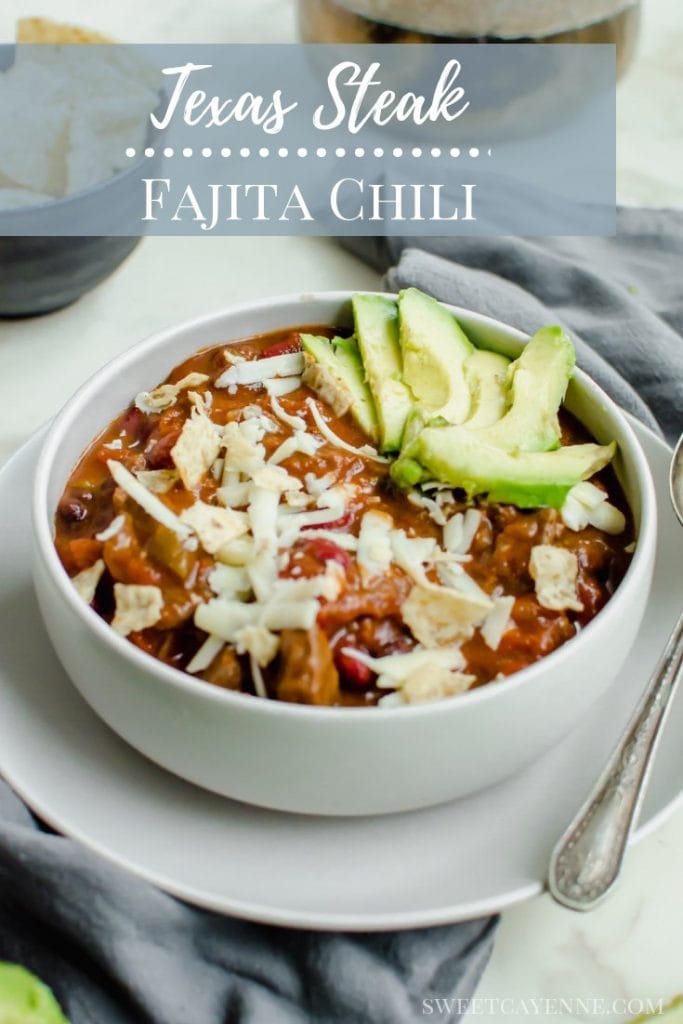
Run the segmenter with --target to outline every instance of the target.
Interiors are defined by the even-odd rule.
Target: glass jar
[[[298,0],[299,31],[303,42],[338,43],[511,42],[616,43],[618,75],[622,75],[632,61],[639,30],[640,0]]]

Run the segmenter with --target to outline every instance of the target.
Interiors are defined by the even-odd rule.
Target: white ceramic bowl
[[[34,498],[34,580],[44,620],[59,659],[87,702],[110,727],[147,757],[180,776],[203,787],[246,802],[289,811],[331,815],[388,813],[436,804],[478,790],[514,773],[561,739],[589,709],[622,668],[640,626],[650,587],[656,539],[655,493],[646,460],[631,428],[614,403],[582,373],[577,372],[568,392],[567,405],[602,443],[616,438],[620,449],[616,467],[637,522],[638,540],[632,563],[616,594],[586,628],[548,657],[503,682],[490,684],[444,702],[394,709],[318,708],[275,702],[216,688],[161,663],[117,635],[77,595],[59,561],[52,541],[55,508],[75,463],[94,438],[129,402],[135,393],[161,381],[174,366],[200,348],[299,324],[350,324],[349,292],[286,296],[243,306],[170,328],[135,346],[94,375],[63,408],[49,433],[36,474]],[[517,355],[526,335],[491,319],[457,308],[452,309],[475,342],[511,355]]]

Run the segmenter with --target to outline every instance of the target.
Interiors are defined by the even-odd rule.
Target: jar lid
[[[506,39],[543,36],[584,27],[609,18],[634,5],[639,0],[334,0],[340,5],[355,13],[376,21],[416,31],[456,37],[472,37],[487,36]]]

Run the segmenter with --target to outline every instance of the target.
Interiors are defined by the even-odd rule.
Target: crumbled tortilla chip
[[[50,19],[39,17],[28,17],[17,20],[16,30],[16,42],[20,44],[65,44],[69,45],[110,44],[116,42],[113,38],[100,32],[78,26],[57,22]]]
[[[583,605],[579,598],[577,590],[578,562],[577,555],[566,549],[551,545],[536,545],[531,550],[529,565],[529,572],[535,583],[535,589],[539,604],[548,609],[559,611],[570,609],[579,612],[583,610]]]
[[[111,624],[112,628],[123,637],[132,632],[146,629],[153,626],[159,621],[164,603],[162,591],[159,587],[151,585],[143,585],[114,583],[114,592],[116,607],[115,614]]]
[[[105,570],[105,564],[102,559],[98,559],[92,566],[83,570],[73,577],[71,581],[79,595],[87,604],[91,604],[95,596],[96,589]]]
[[[184,510],[180,516],[180,520],[191,527],[196,533],[204,550],[211,554],[215,554],[237,537],[241,536],[247,532],[247,524],[244,517],[230,509],[210,505],[197,500],[194,505]]]
[[[221,443],[220,435],[214,423],[204,414],[194,410],[192,416],[185,421],[179,438],[171,451],[171,456],[185,487],[190,490],[197,486],[209,470],[219,454]]]
[[[402,618],[417,640],[427,648],[442,647],[471,637],[474,626],[482,622],[493,606],[491,600],[463,594],[447,587],[443,587],[431,583],[415,585],[401,608]]]

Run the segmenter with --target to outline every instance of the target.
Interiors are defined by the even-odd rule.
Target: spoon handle
[[[569,827],[557,843],[550,860],[548,887],[554,899],[568,908],[583,911],[590,910],[607,895],[619,875],[629,837],[641,804],[658,739],[683,662],[683,615],[681,615],[670,637],[665,650],[648,683],[626,732],[613,752],[594,788]]]

